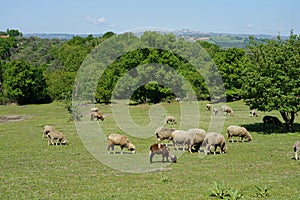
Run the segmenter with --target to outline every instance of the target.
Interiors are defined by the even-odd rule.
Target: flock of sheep
[[[156,143],[151,145],[149,157],[152,164],[153,160],[153,156],[157,154],[162,155],[162,162],[171,160],[173,163],[177,162],[177,157],[172,152],[168,146],[169,141],[172,141],[175,151],[179,150],[178,146],[182,146],[184,152],[186,148],[191,153],[194,151],[199,153],[203,152],[206,154],[216,154],[218,146],[219,148],[219,154],[224,154],[227,148],[225,138],[222,134],[214,132],[206,132],[205,130],[197,128],[193,128],[186,131],[184,130],[178,130],[165,126],[168,124],[176,124],[177,122],[175,117],[171,116],[166,116],[164,126],[159,127],[155,130],[154,134],[156,138]],[[130,141],[127,136],[113,133],[108,136],[107,152],[110,154],[110,149],[114,154],[114,146],[120,146],[121,154],[123,153],[123,148],[127,148],[131,153],[135,153],[136,147]],[[43,130],[43,137],[48,137],[48,145],[68,144],[66,137],[52,126],[46,125]],[[247,140],[248,142],[252,142],[252,137],[245,127],[232,125],[227,127],[227,142],[234,142],[232,137],[239,137],[241,141]],[[278,127],[282,127],[282,124],[278,118],[274,116],[264,116],[263,119],[264,126],[267,124],[273,124]],[[98,108],[91,108],[91,120],[97,119],[98,120],[104,120],[105,116],[98,112]],[[293,146],[295,154],[295,160],[299,160],[298,154],[300,150],[300,141],[296,141]],[[221,112],[233,116],[233,109],[228,106],[221,106]],[[258,116],[256,109],[249,112],[251,117]],[[211,111],[211,105],[207,103],[206,107],[208,111]],[[218,114],[218,109],[214,108],[212,111],[215,115]],[[162,140],[168,140],[167,144],[162,144]],[[57,140],[56,144],[53,140]]]

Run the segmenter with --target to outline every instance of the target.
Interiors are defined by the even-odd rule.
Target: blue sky
[[[289,35],[290,30],[294,28],[294,33],[300,34],[300,0],[188,0],[147,0],[56,0],[20,0],[8,1],[0,0],[1,4],[0,21],[0,30],[13,29],[17,29],[24,33],[86,33],[90,34],[103,33],[110,31],[118,33],[138,28],[153,27],[163,28],[176,30],[181,29],[190,29],[198,31],[224,33],[245,33],[256,34]]]

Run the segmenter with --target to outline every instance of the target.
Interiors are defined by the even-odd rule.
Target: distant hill
[[[229,48],[233,47],[244,48],[250,43],[248,43],[249,39],[249,36],[253,36],[258,40],[270,39],[274,39],[278,36],[273,35],[261,34],[252,35],[254,34],[240,34],[218,33],[206,32],[200,31],[196,31],[188,29],[180,29],[182,30],[178,30],[170,32],[162,32],[165,33],[172,33],[176,36],[185,38],[186,40],[193,41],[202,40],[210,42],[222,47],[223,48]],[[71,39],[75,36],[87,37],[87,36],[91,34],[73,34],[53,33],[31,33],[29,34],[23,34],[24,37],[35,37],[53,39],[57,38],[55,39],[67,40]],[[100,37],[104,34],[92,34],[95,37]],[[282,36],[282,38],[287,38],[286,36]],[[135,33],[139,35],[143,33]]]

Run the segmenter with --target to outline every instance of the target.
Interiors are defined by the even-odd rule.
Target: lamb
[[[161,143],[163,140],[167,139],[168,141],[169,142],[172,138],[172,132],[176,131],[175,130],[174,128],[170,128],[162,126],[160,127],[159,127],[155,130],[155,134],[157,138],[157,143]]]
[[[97,112],[91,112],[91,121],[93,121],[96,117],[97,122],[99,120],[103,121],[105,117],[105,116],[100,113],[96,111]]]
[[[211,104],[206,104],[206,108],[208,112],[209,111],[211,110]]]
[[[258,117],[258,114],[256,109],[252,109],[250,112],[250,117],[254,117],[254,116]]]
[[[213,111],[214,115],[218,114],[218,109],[217,108],[213,108]]]
[[[263,119],[263,125],[265,128],[265,124],[272,124],[276,126],[277,128],[280,127],[282,128],[283,126],[281,121],[275,116],[264,116]]]
[[[162,156],[162,161],[163,163],[166,157],[167,162],[169,162],[169,158],[170,158],[172,163],[176,163],[177,162],[177,158],[176,155],[174,155],[166,145],[160,144],[154,144],[150,146],[150,151],[149,155],[150,159],[150,163],[152,163],[153,156],[156,154],[161,154]]]
[[[293,149],[294,147],[295,156],[295,160],[298,160],[299,159],[298,154],[300,151],[300,141],[296,141],[294,144]]]
[[[245,141],[244,140],[245,137],[249,142],[252,141],[252,137],[246,129],[246,128],[238,126],[229,126],[227,129],[228,136],[227,141],[231,141],[230,140],[233,142],[232,136],[233,138],[233,136],[240,137],[241,141]]]
[[[176,124],[177,122],[176,123],[176,118],[173,116],[166,116],[165,119],[165,124]]]
[[[225,106],[225,105],[221,107],[221,111],[224,113],[229,114],[232,116],[233,116],[233,109],[231,107],[227,106]]]
[[[64,144],[62,145],[68,144],[68,142],[66,138],[63,133],[62,133],[58,131],[51,131],[47,133],[48,139],[48,145],[55,145],[53,144],[57,145],[58,143],[60,144]],[[54,140],[57,140],[56,144],[55,142],[54,144]]]
[[[219,145],[220,149],[220,154],[221,154],[225,153],[226,149],[227,149],[225,139],[223,135],[218,133],[212,132],[208,132],[210,133],[207,133],[203,142],[202,145],[204,147],[204,151],[206,155],[213,152],[211,150],[213,146],[214,148],[214,155],[216,152],[216,150]]]
[[[111,149],[113,152],[114,154],[114,147],[115,145],[120,146],[121,150],[121,154],[123,154],[123,148],[126,147],[133,155],[135,152],[135,145],[132,144],[127,137],[127,136],[119,134],[113,134],[115,133],[108,135],[108,145],[107,150],[108,154],[110,154],[109,150]]]
[[[43,131],[42,137],[45,138],[49,137],[47,135],[47,134],[52,131],[55,131],[55,128],[53,126],[45,125]]]

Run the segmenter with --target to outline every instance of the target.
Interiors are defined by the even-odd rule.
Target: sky
[[[295,35],[300,33],[300,0],[180,0],[75,0],[15,0],[11,1],[5,0],[0,0],[1,9],[0,14],[0,31],[5,31],[8,29],[16,29],[24,33],[59,33],[82,34],[99,34],[111,31],[118,33],[145,28],[157,28],[173,30],[189,29],[194,31],[213,32],[217,33],[254,34],[288,35],[293,28]]]

